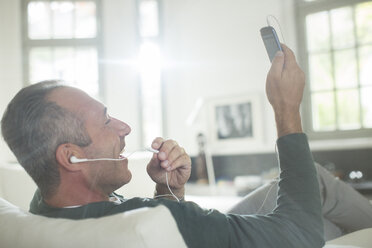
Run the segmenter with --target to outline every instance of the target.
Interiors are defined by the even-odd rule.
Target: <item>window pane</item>
[[[75,8],[76,17],[75,38],[91,38],[96,36],[96,8],[95,3],[91,2],[77,2],[75,3],[76,9]]]
[[[362,85],[372,85],[372,46],[364,46],[366,47],[362,47],[359,49],[360,67],[360,80]]]
[[[142,108],[143,128],[143,138],[144,144],[150,144],[153,138],[157,136],[162,136],[162,114],[161,101],[158,100],[161,99],[161,65],[162,61],[160,47],[155,43],[149,42],[145,42],[140,45],[139,62],[139,66],[141,81],[141,95],[143,110]]]
[[[98,65],[97,52],[95,48],[85,47],[87,48],[80,48],[76,50],[75,65],[76,65],[75,70],[76,74],[75,83],[76,86],[85,90],[89,94],[94,96],[98,96],[99,89],[98,84]]]
[[[74,49],[70,47],[61,47],[63,48],[58,48],[54,49],[54,72],[55,78],[60,79],[62,79],[68,81],[73,81],[75,77],[74,72]]]
[[[345,90],[343,91],[339,91],[337,94],[338,115],[339,127],[341,130],[356,129],[357,129],[361,127],[360,123],[359,98],[358,90]]]
[[[332,89],[333,87],[333,81],[331,73],[332,71],[331,61],[331,57],[329,53],[325,53],[327,54],[317,54],[309,55],[309,66],[310,76],[311,88],[313,91],[316,90]]]
[[[335,72],[336,86],[339,88],[345,88],[356,87],[357,85],[357,71],[355,51],[354,49],[347,49],[349,50],[335,51],[334,57],[335,65]]]
[[[30,2],[28,5],[28,10],[27,8],[28,16],[28,35],[30,39],[47,39],[51,37],[50,20],[51,13],[50,12],[49,3],[47,2]]]
[[[306,18],[307,38],[308,50],[311,51],[325,50],[329,50],[330,42],[329,22],[328,17],[328,12],[319,12],[319,13],[308,15]]]
[[[357,23],[356,22],[357,28],[357,32],[360,45],[361,44],[365,44],[371,42],[372,42],[372,2],[365,2],[367,3],[362,3],[357,5],[355,14]]]
[[[34,48],[30,50],[29,60],[30,64],[30,69],[29,75],[30,81],[31,83],[35,83],[41,81],[55,78],[53,72],[53,71],[52,48]]]
[[[371,128],[372,128],[372,87],[361,88],[361,98],[362,106],[363,120],[364,124],[363,122],[364,127]]]
[[[140,35],[143,37],[152,37],[157,36],[159,31],[158,28],[158,5],[157,1],[151,0],[144,0],[140,2],[139,10],[140,18]]]
[[[99,88],[98,85],[98,68],[97,53],[95,48],[87,47],[82,48],[64,47],[53,48],[45,47],[40,48],[33,48],[30,53],[30,79],[33,84],[39,81],[51,79],[59,79],[67,81],[67,83],[71,83],[71,85],[82,89],[93,96],[97,97]]]
[[[313,126],[315,131],[328,131],[335,130],[336,126],[335,110],[334,93],[332,92],[326,92],[324,93],[316,93],[312,94],[312,100],[313,122]]]
[[[353,46],[355,42],[354,39],[354,26],[352,18],[352,8],[350,7],[344,7],[346,8],[341,8],[332,10],[330,13],[331,17],[332,33],[332,39],[333,47],[337,49],[338,48],[342,48],[349,47]]]
[[[52,13],[53,19],[53,38],[72,38],[73,36],[73,24],[74,4],[71,2],[52,2],[50,6],[51,6]]]

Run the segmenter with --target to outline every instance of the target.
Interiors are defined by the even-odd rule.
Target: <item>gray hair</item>
[[[16,157],[18,161],[33,179],[39,188],[43,197],[48,198],[55,192],[60,183],[59,167],[56,158],[56,150],[59,145],[66,143],[72,143],[82,147],[87,146],[92,142],[84,126],[84,122],[73,113],[51,101],[47,99],[48,95],[57,88],[66,87],[61,81],[54,80],[50,80],[31,85],[20,90],[8,105],[1,121],[1,129],[4,139]]]

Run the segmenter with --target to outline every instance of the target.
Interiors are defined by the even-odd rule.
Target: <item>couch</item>
[[[111,216],[94,219],[78,220],[54,219],[33,215],[27,212],[29,203],[36,188],[35,184],[19,165],[0,164],[0,247],[51,247],[131,247],[135,248],[150,247],[187,247],[169,210],[162,206],[154,208],[144,208]],[[327,242],[325,248],[372,248],[372,228],[358,231]],[[144,168],[140,168],[147,158],[143,161],[138,159],[133,167],[136,171],[134,181],[131,187],[126,189],[120,189],[119,193],[129,196],[136,196],[152,197],[154,185],[145,174]],[[143,185],[143,180],[148,180],[147,184]]]
[[[154,247],[187,247],[183,239],[178,230],[177,225],[170,212],[166,207],[160,206],[153,208],[143,208],[111,216],[94,219],[76,220],[58,219],[48,218],[31,214],[13,205],[0,197],[0,247],[5,248],[20,248],[31,247],[40,248],[44,247],[49,248],[82,247],[108,247],[112,248],[117,247],[139,248]]]
[[[153,208],[143,208],[115,215],[93,219],[77,220],[55,219],[38,216],[29,213],[0,198],[0,247],[7,248],[41,248],[46,247],[50,248],[79,247],[108,247],[113,248],[117,247],[136,248],[156,247],[167,248],[178,248],[187,247],[181,235],[178,230],[177,225],[170,212],[166,207],[160,206]],[[371,237],[372,235],[372,228],[358,231],[328,242],[323,248],[367,248],[372,247]]]

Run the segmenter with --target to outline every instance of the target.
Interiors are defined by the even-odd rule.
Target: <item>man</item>
[[[148,174],[156,183],[156,199],[145,199],[139,198],[125,199],[112,192],[130,181],[131,177],[127,160],[117,161],[90,161],[79,163],[72,163],[70,159],[73,155],[78,158],[120,158],[120,152],[125,148],[125,137],[132,131],[127,124],[108,115],[105,107],[81,91],[74,88],[59,85],[54,82],[45,82],[22,89],[10,103],[2,120],[2,134],[21,164],[32,177],[38,186],[39,190],[32,201],[30,211],[44,216],[77,219],[109,215],[146,206],[150,207],[163,204],[170,210],[187,245],[193,247],[323,247],[324,241],[319,188],[314,165],[308,145],[306,137],[302,132],[299,110],[305,82],[304,75],[296,62],[293,52],[283,44],[284,53],[279,52],[273,62],[267,78],[266,90],[268,98],[274,110],[278,136],[277,144],[279,152],[281,169],[277,205],[270,215],[252,215],[222,214],[214,210],[204,210],[191,202],[178,202],[167,199],[171,193],[168,188],[165,173],[167,173],[170,188],[177,197],[182,199],[184,195],[184,185],[189,178],[191,165],[190,158],[175,141],[156,138],[152,144],[152,148],[160,150],[159,154],[154,154],[147,167]]]

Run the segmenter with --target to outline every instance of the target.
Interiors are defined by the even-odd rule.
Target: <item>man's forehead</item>
[[[48,99],[50,101],[56,102],[60,106],[80,115],[89,114],[90,112],[99,110],[104,108],[102,104],[91,97],[83,91],[76,88],[65,86],[66,87],[61,87],[54,90],[49,94]]]

